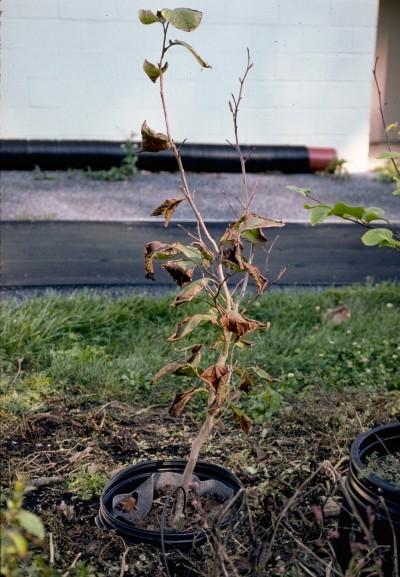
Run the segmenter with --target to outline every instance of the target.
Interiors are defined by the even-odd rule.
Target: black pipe
[[[0,170],[31,170],[37,167],[43,170],[85,169],[89,167],[93,170],[106,169],[120,165],[124,152],[120,142],[89,141],[0,140]],[[303,146],[243,145],[242,150],[247,159],[246,166],[248,172],[260,172],[277,171],[285,173],[307,173],[326,168],[336,157],[336,150],[328,148],[315,149]],[[181,150],[182,158],[187,170],[197,172],[240,172],[240,165],[236,151],[230,145],[210,144],[184,144]],[[138,153],[138,168],[151,171],[176,171],[176,161],[170,151],[164,151],[157,154],[145,153]]]

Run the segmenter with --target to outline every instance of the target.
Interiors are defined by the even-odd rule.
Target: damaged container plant
[[[243,489],[235,474],[222,467],[199,461],[200,451],[209,439],[215,423],[228,410],[241,428],[248,433],[252,422],[237,404],[241,393],[246,392],[258,380],[270,381],[269,375],[258,366],[241,366],[236,351],[252,346],[251,335],[257,331],[267,331],[270,324],[248,317],[249,299],[245,299],[251,281],[255,288],[251,293],[250,303],[260,296],[273,284],[253,262],[256,251],[265,251],[267,240],[264,229],[282,227],[284,223],[252,213],[251,206],[255,191],[249,189],[244,158],[240,147],[238,133],[238,115],[245,82],[252,66],[248,49],[245,71],[239,81],[238,94],[230,97],[229,108],[233,119],[234,138],[232,145],[237,153],[241,168],[243,188],[241,211],[228,226],[221,238],[213,238],[199,209],[187,179],[180,152],[172,134],[165,93],[165,80],[168,68],[167,56],[175,49],[186,49],[202,68],[211,68],[190,44],[180,39],[169,40],[168,35],[171,28],[187,32],[195,30],[201,23],[202,13],[193,9],[179,8],[156,11],[139,10],[141,24],[161,26],[161,48],[158,63],[144,60],[143,69],[150,81],[159,84],[160,99],[165,123],[165,132],[156,132],[144,121],[141,128],[143,151],[155,153],[167,150],[175,157],[180,177],[180,194],[167,199],[153,211],[152,216],[164,216],[166,227],[178,206],[185,202],[191,208],[197,228],[196,234],[189,233],[188,245],[177,242],[167,243],[155,240],[145,245],[145,277],[151,280],[155,279],[154,261],[163,261],[162,268],[170,274],[180,289],[170,306],[181,307],[195,300],[203,302],[202,311],[182,319],[168,340],[173,344],[195,334],[197,328],[201,326],[209,330],[213,343],[196,342],[185,349],[186,358],[169,362],[156,373],[152,382],[169,377],[192,377],[193,385],[175,395],[169,413],[178,418],[194,395],[205,395],[207,400],[204,420],[192,442],[187,461],[151,461],[125,468],[110,481],[103,493],[97,522],[99,526],[114,529],[129,542],[141,542],[166,545],[182,545],[205,539],[215,523],[221,528],[240,510],[244,498]]]

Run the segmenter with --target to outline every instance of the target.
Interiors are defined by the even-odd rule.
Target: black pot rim
[[[377,490],[391,496],[396,500],[400,500],[400,488],[382,478],[374,472],[366,473],[366,464],[361,460],[365,450],[369,445],[370,441],[376,436],[391,437],[398,437],[400,447],[400,422],[393,422],[385,425],[381,425],[367,431],[356,438],[352,443],[350,452],[351,460],[351,467],[358,480],[366,480],[374,486],[376,486]]]
[[[162,534],[160,530],[156,530],[140,528],[112,516],[107,505],[112,496],[119,491],[136,477],[148,477],[151,473],[161,470],[176,470],[183,471],[187,460],[147,460],[126,467],[117,473],[106,485],[101,495],[99,512],[96,518],[96,525],[100,528],[113,529],[128,542],[141,542],[160,546],[162,540],[166,546],[181,546],[204,542],[210,533],[210,529],[200,529],[196,531],[166,531]],[[232,487],[236,493],[244,487],[235,474],[224,467],[203,461],[198,461],[195,468],[195,472],[201,478],[216,478]],[[231,518],[243,508],[244,495],[238,497],[238,502],[230,517],[221,523],[222,528],[227,526]]]

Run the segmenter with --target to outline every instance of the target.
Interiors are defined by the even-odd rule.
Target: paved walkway
[[[1,220],[62,220],[131,221],[137,219],[148,219],[153,209],[169,197],[179,195],[179,180],[177,173],[152,173],[142,172],[129,182],[108,182],[92,180],[81,173],[49,172],[44,173],[18,172],[1,172],[0,176],[1,196]],[[326,202],[342,201],[357,205],[380,206],[385,210],[392,221],[400,221],[400,200],[392,195],[393,184],[380,182],[374,173],[352,176],[346,179],[329,176],[305,175],[272,175],[252,174],[248,176],[250,188],[256,187],[254,211],[269,217],[291,221],[308,221],[308,212],[303,209],[304,199],[285,187],[289,185],[311,188],[315,196]],[[195,192],[198,205],[206,219],[231,219],[233,210],[238,209],[241,192],[241,174],[201,174],[187,174],[190,185]],[[191,210],[182,203],[175,214],[180,219],[192,219]]]

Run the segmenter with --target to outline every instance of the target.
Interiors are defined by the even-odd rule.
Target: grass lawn
[[[167,340],[177,322],[193,311],[202,310],[202,303],[171,310],[168,299],[133,296],[116,299],[102,295],[79,293],[69,296],[50,295],[17,303],[3,302],[0,316],[2,377],[1,440],[0,453],[7,466],[2,468],[2,488],[8,488],[17,474],[30,480],[52,476],[59,480],[27,493],[26,507],[40,514],[52,536],[57,570],[31,569],[23,575],[63,575],[78,554],[78,561],[68,574],[73,577],[120,575],[124,548],[120,540],[93,528],[99,493],[108,475],[123,465],[149,458],[184,457],[202,411],[202,398],[195,400],[181,419],[169,417],[166,410],[175,392],[192,386],[186,377],[167,377],[152,385],[151,378],[167,361],[184,357],[187,345],[208,340],[202,329],[172,346]],[[244,364],[261,366],[274,380],[257,383],[238,401],[256,424],[248,436],[238,431],[228,419],[219,422],[213,441],[203,454],[204,458],[226,465],[239,475],[248,491],[254,523],[265,541],[272,536],[270,529],[286,501],[326,458],[345,475],[347,449],[352,438],[365,428],[400,418],[400,286],[382,285],[299,293],[272,292],[254,305],[248,315],[271,324],[270,331],[253,336],[257,346],[241,352]],[[275,533],[263,575],[305,576],[312,569],[317,576],[327,574],[333,520],[319,527],[314,509],[335,492],[330,475],[321,470],[287,517],[287,523]],[[125,576],[163,575],[155,553],[134,545],[124,557],[129,568]],[[320,319],[326,310],[342,304],[348,305],[352,318],[337,326]],[[202,575],[217,575],[211,554],[202,561]],[[47,540],[43,549],[37,548],[35,556],[48,562],[49,544]],[[250,565],[241,557],[238,561],[246,575]],[[320,567],[312,554],[321,559]]]

